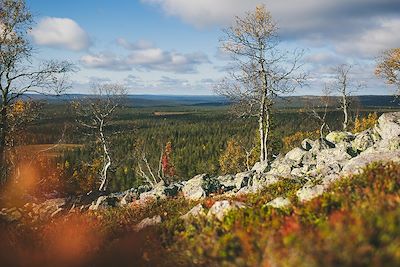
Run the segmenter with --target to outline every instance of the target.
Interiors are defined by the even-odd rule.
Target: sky
[[[214,93],[213,88],[227,74],[224,67],[230,64],[225,54],[221,52],[219,40],[223,35],[221,30],[232,24],[234,18],[254,9],[259,4],[264,4],[271,13],[278,26],[282,49],[304,49],[303,68],[309,75],[307,86],[295,90],[294,95],[318,95],[326,82],[332,81],[334,67],[343,64],[354,64],[350,78],[356,83],[361,83],[365,86],[357,94],[392,94],[395,88],[388,86],[381,80],[374,77],[374,68],[377,56],[386,49],[400,47],[400,0],[217,0],[27,0],[28,7],[35,16],[35,23],[29,35],[36,48],[35,61],[54,59],[72,61],[80,70],[71,75],[72,87],[70,93],[89,93],[91,84],[98,82],[117,83],[125,85],[131,94],[209,95]]]

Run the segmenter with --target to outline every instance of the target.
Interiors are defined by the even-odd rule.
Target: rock
[[[114,197],[106,196],[100,196],[97,200],[90,205],[89,210],[95,210],[107,208],[112,207],[116,207],[118,202],[118,198]]]
[[[332,131],[334,132],[330,132],[326,137],[326,140],[334,144],[336,144],[340,143],[344,141],[350,141],[354,139],[354,136],[350,133],[346,132]]]
[[[203,206],[202,204],[198,204],[190,210],[190,211],[180,217],[185,221],[190,219],[193,218],[205,217],[206,215],[206,211]]]
[[[178,195],[178,194],[182,189],[184,185],[180,182],[176,183],[175,183],[168,185],[170,186],[165,187],[165,195],[169,197],[174,197]]]
[[[223,221],[224,218],[230,211],[240,209],[246,208],[246,206],[244,203],[236,201],[231,202],[226,200],[222,200],[224,201],[219,201],[215,202],[208,212],[207,215],[208,218],[215,218],[220,221]]]
[[[261,173],[265,172],[269,170],[269,165],[268,161],[263,161],[265,162],[259,162],[255,163],[255,164],[252,168],[251,170],[256,172],[257,173]]]
[[[275,166],[277,167],[271,168],[271,170],[267,173],[269,174],[278,176],[283,177],[289,177],[291,173],[291,165],[287,164],[288,163],[284,163],[282,164]]]
[[[374,140],[375,138],[373,137],[372,130],[369,129],[369,130],[364,131],[356,135],[355,139],[351,142],[352,147],[355,151],[362,152],[371,147],[375,144],[376,141]]]
[[[183,194],[186,199],[191,200],[199,200],[206,197],[207,196],[212,193],[218,192],[222,186],[216,178],[210,177],[206,174],[200,174],[202,175],[198,175],[191,179],[186,182],[182,189]]]
[[[139,223],[133,227],[133,230],[137,232],[138,232],[144,229],[145,228],[152,226],[154,226],[161,223],[162,219],[161,220],[161,216],[158,215],[151,218],[146,218],[144,219]]]
[[[362,153],[358,156],[352,159],[348,162],[346,164],[343,168],[342,174],[344,175],[353,174],[357,174],[361,172],[363,168],[372,163],[375,162],[381,161],[386,162],[391,161],[400,162],[400,151],[389,151],[385,152],[383,151],[380,151],[376,152],[368,152],[370,153],[364,152]]]
[[[255,174],[249,182],[248,184],[251,188],[252,193],[253,192],[256,192],[265,187],[275,183],[279,181],[279,177],[275,175],[267,173],[258,173],[260,174]]]
[[[277,208],[282,209],[280,208],[285,208],[291,205],[291,203],[289,199],[282,197],[278,197],[273,200],[267,203],[267,204],[265,205],[270,206],[274,208]]]
[[[314,144],[311,150],[310,151],[312,155],[316,155],[317,154],[321,151],[327,149],[336,147],[335,146],[335,144],[325,139],[317,139],[314,143]]]
[[[305,150],[307,151],[311,150],[315,142],[309,139],[304,139],[301,143],[301,147]]]
[[[221,189],[226,192],[235,189],[236,187],[235,175],[227,174],[229,175],[219,176],[217,179],[221,185]]]
[[[126,191],[124,195],[120,201],[120,206],[124,206],[132,202],[136,199],[137,196],[136,193],[135,193],[131,191]]]
[[[235,184],[236,189],[240,190],[242,188],[248,185],[248,184],[250,180],[253,176],[255,172],[253,171],[246,171],[248,172],[237,173],[234,178]]]
[[[285,159],[293,162],[293,166],[297,166],[300,165],[303,159],[303,158],[307,152],[307,151],[301,148],[294,148],[285,155]]]
[[[322,185],[324,184],[312,185],[311,183],[307,183],[307,184],[297,191],[296,194],[300,202],[303,202],[308,201],[323,194],[325,190],[326,186]]]
[[[335,148],[327,149],[323,150],[318,154],[316,159],[317,163],[316,167],[319,172],[324,175],[332,173],[339,173],[345,163],[353,157],[351,155],[347,153],[346,148],[342,147],[337,147]]]
[[[400,136],[400,112],[395,112],[391,113],[385,113],[380,116],[378,120],[378,124],[376,127],[377,132],[378,132],[382,139],[392,139]]]

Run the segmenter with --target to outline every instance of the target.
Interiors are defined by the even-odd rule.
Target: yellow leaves
[[[385,79],[388,84],[396,84],[400,87],[400,48],[396,48],[385,51],[382,55],[378,60],[378,63],[375,70],[375,74],[379,77]]]
[[[27,105],[23,100],[17,100],[12,106],[12,113],[15,114],[20,114],[24,112],[26,108],[26,104]]]
[[[236,140],[232,139],[231,139],[227,141],[227,146],[225,150],[219,159],[220,166],[223,173],[227,173],[240,171],[240,169],[243,165],[243,152],[239,144]]]
[[[372,113],[368,114],[368,117],[360,119],[358,118],[356,118],[353,131],[354,133],[358,133],[370,128],[372,128],[378,121],[378,116],[376,112],[374,113]]]

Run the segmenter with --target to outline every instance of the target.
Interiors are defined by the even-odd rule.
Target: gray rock
[[[224,218],[230,211],[240,209],[246,208],[246,206],[244,203],[235,201],[232,202],[225,200],[221,201],[219,201],[215,202],[208,212],[207,217],[211,219],[215,218],[220,221],[223,221]]]
[[[158,215],[151,218],[146,218],[144,219],[139,223],[133,227],[133,230],[137,232],[138,232],[144,229],[145,228],[152,226],[154,226],[161,223],[162,219],[161,216]]]
[[[268,161],[263,161],[265,162],[259,162],[255,163],[255,164],[252,168],[251,170],[256,172],[258,173],[262,173],[268,171],[270,166],[269,165]]]
[[[314,185],[310,184],[312,183],[308,183],[296,192],[296,196],[298,197],[299,201],[303,202],[308,201],[323,194],[326,188],[326,186],[322,184]]]
[[[377,132],[378,132],[382,139],[392,139],[400,136],[400,112],[395,112],[391,113],[386,113],[381,115],[378,120],[378,124],[376,128]]]
[[[242,188],[248,185],[249,181],[253,176],[254,175],[254,171],[246,171],[248,172],[244,172],[236,174],[234,178],[235,184],[236,189],[240,190]]]
[[[400,162],[400,152],[399,150],[397,151],[391,151],[383,152],[385,151],[371,152],[364,152],[362,153],[358,156],[350,160],[344,167],[342,173],[344,175],[353,174],[357,174],[361,172],[363,168],[372,163],[380,161],[385,162],[391,161]]]
[[[356,135],[355,139],[351,142],[352,148],[357,151],[362,152],[371,147],[375,144],[375,141],[372,132],[373,131],[369,129],[369,130],[364,131]]]
[[[221,186],[221,185],[218,180],[214,177],[210,177],[206,174],[200,174],[202,175],[198,175],[191,179],[186,182],[182,189],[183,194],[186,199],[191,200],[199,200],[206,197],[207,196],[212,193],[218,192],[220,190]]]
[[[297,166],[300,165],[303,159],[303,158],[307,152],[307,151],[301,148],[294,148],[285,155],[285,159],[293,162],[293,166]]]
[[[216,178],[219,182],[221,184],[221,188],[226,192],[226,191],[230,191],[236,188],[236,186],[235,175],[227,174],[229,175],[226,175],[220,176]]]
[[[291,203],[289,199],[282,197],[278,197],[273,200],[267,203],[266,205],[275,208],[282,209],[280,208],[285,208],[291,205]]]
[[[205,217],[206,215],[206,211],[203,206],[202,204],[199,204],[194,207],[188,212],[180,217],[185,221],[192,218],[196,218]]]

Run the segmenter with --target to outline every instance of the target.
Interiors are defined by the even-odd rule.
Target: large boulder
[[[230,211],[240,209],[246,208],[246,206],[243,202],[233,201],[231,202],[227,200],[222,200],[224,201],[219,201],[215,202],[208,212],[207,215],[208,218],[215,218],[220,221],[223,221],[224,218]]]
[[[400,137],[400,112],[394,112],[392,113],[386,113],[381,115],[378,120],[378,124],[376,127],[377,132],[378,132],[382,139],[391,139],[395,138]]]
[[[391,161],[400,162],[400,151],[398,150],[396,151],[389,151],[383,152],[385,151],[369,152],[365,152],[347,162],[347,163],[343,168],[342,174],[344,175],[351,174],[357,174],[361,172],[363,168],[372,163],[380,161],[385,162]]]
[[[199,200],[203,198],[204,198],[212,193],[218,192],[221,188],[221,185],[217,179],[206,174],[202,174],[194,177],[186,182],[183,187],[182,190],[184,197],[189,200]]]

